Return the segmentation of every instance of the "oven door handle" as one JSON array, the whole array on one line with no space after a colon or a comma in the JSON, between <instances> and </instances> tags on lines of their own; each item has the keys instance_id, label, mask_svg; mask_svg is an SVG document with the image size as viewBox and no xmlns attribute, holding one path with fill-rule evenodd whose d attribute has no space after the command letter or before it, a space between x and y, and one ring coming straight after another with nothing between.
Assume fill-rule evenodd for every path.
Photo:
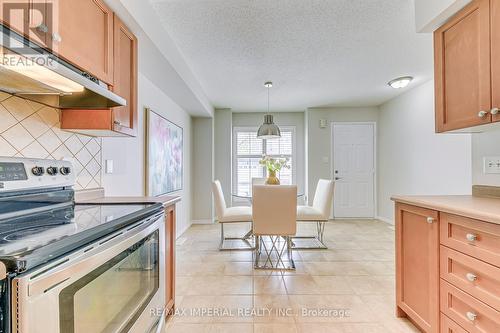
<instances>
[{"instance_id":1,"label":"oven door handle","mask_svg":"<svg viewBox=\"0 0 500 333\"><path fill-rule=\"evenodd\" d=\"M87 273L98 267L150 234L158 228L158 221L161 221L163 214L150 218L117 233L113 234L86 247L86 249L91 248L89 251L83 250L76 254L75 261L70 260L72 256L63 260L70 261L54 267L54 270L48 270L41 275L29 281L28 294L30 296L41 294L53 289L66 282L75 278L78 273L82 272Z\"/></svg>"}]
</instances>

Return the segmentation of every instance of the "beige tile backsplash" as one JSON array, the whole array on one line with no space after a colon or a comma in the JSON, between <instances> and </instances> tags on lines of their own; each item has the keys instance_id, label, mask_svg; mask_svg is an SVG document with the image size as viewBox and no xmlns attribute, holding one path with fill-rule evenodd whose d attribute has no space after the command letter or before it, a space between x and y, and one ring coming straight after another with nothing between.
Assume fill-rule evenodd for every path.
<instances>
[{"instance_id":1,"label":"beige tile backsplash","mask_svg":"<svg viewBox=\"0 0 500 333\"><path fill-rule=\"evenodd\" d=\"M72 161L77 177L76 189L88 189L101 187L101 162L102 139L67 132L60 129L60 110L29 101L15 96L0 92L0 156L9 156L56 159L68 159Z\"/></svg>"}]
</instances>

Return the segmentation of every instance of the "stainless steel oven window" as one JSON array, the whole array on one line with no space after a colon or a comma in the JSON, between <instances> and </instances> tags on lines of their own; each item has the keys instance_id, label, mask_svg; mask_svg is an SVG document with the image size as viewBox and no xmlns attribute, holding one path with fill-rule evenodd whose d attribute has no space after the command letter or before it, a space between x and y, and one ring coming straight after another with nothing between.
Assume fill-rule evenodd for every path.
<instances>
[{"instance_id":1,"label":"stainless steel oven window","mask_svg":"<svg viewBox=\"0 0 500 333\"><path fill-rule=\"evenodd\" d=\"M84 333L127 332L142 313L159 288L159 231L157 230L107 262L65 288L59 293L60 332L71 333Z\"/></svg>"}]
</instances>

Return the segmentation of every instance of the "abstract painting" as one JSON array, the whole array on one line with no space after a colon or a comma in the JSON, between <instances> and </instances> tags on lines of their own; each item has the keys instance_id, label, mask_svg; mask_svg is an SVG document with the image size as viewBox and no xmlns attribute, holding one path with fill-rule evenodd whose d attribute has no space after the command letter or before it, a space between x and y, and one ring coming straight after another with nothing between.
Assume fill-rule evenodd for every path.
<instances>
[{"instance_id":1,"label":"abstract painting","mask_svg":"<svg viewBox=\"0 0 500 333\"><path fill-rule=\"evenodd\" d=\"M180 190L182 189L183 167L183 129L163 117L147 108L147 163L146 168L147 172L147 192L149 196L157 196Z\"/></svg>"}]
</instances>

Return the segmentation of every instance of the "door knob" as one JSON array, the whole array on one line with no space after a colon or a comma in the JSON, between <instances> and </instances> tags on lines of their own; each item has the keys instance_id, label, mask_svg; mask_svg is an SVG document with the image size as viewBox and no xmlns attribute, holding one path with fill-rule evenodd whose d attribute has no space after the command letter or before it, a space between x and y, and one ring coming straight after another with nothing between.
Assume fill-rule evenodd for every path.
<instances>
[{"instance_id":1,"label":"door knob","mask_svg":"<svg viewBox=\"0 0 500 333\"><path fill-rule=\"evenodd\" d=\"M482 111L484 110L480 111L478 114L478 117L483 118L489 113L486 111Z\"/></svg>"}]
</instances>

